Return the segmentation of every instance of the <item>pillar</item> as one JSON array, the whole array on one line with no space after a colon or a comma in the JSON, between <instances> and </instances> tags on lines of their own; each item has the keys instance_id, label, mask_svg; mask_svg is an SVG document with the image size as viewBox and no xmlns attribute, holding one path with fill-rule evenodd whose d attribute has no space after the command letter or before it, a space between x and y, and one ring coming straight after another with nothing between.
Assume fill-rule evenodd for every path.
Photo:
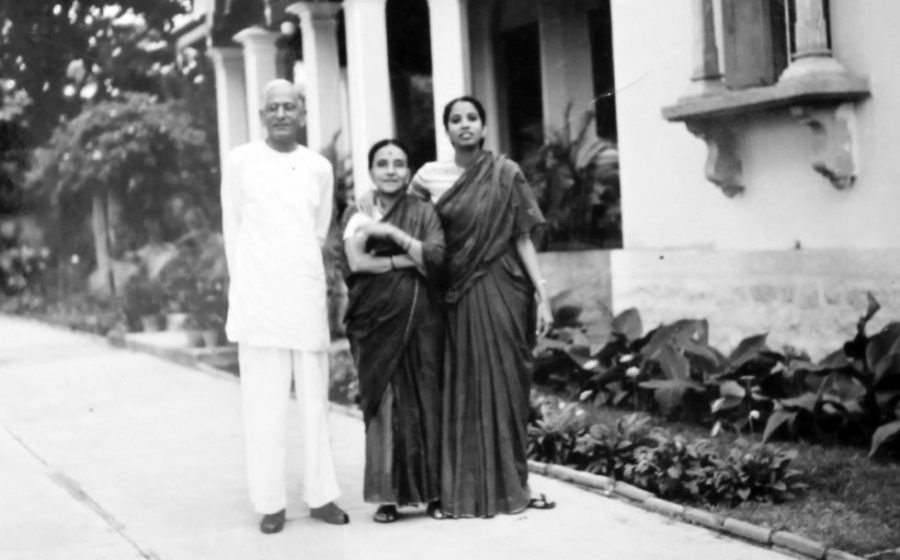
<instances>
[{"instance_id":1,"label":"pillar","mask_svg":"<svg viewBox=\"0 0 900 560\"><path fill-rule=\"evenodd\" d=\"M468 15L467 0L428 0L431 44L433 93L435 120L435 141L438 160L450 159L453 154L453 149L445 133L443 121L443 108L450 99L471 93Z\"/></svg>"},{"instance_id":2,"label":"pillar","mask_svg":"<svg viewBox=\"0 0 900 560\"><path fill-rule=\"evenodd\" d=\"M340 80L340 70L337 34L337 15L341 8L340 4L304 1L292 4L285 9L300 18L301 33L303 44L303 54L307 116L307 137L308 147L316 151L321 151L331 143L337 133L341 131Z\"/></svg>"},{"instance_id":3,"label":"pillar","mask_svg":"<svg viewBox=\"0 0 900 560\"><path fill-rule=\"evenodd\" d=\"M242 30L234 36L234 40L243 45L243 51L245 70L247 117L249 138L252 141L263 139L265 136L259 113L261 106L261 94L265 85L277 77L276 66L277 49L275 45L277 34L257 26Z\"/></svg>"},{"instance_id":4,"label":"pillar","mask_svg":"<svg viewBox=\"0 0 900 560\"><path fill-rule=\"evenodd\" d=\"M357 197L366 190L372 188L368 172L367 154L370 146L380 139L393 136L395 131L388 61L386 15L386 0L344 0L343 4L346 36L351 132L354 190Z\"/></svg>"},{"instance_id":5,"label":"pillar","mask_svg":"<svg viewBox=\"0 0 900 560\"><path fill-rule=\"evenodd\" d=\"M500 94L498 82L496 56L493 38L493 19L495 7L495 0L482 0L472 6L470 21L471 67L472 93L482 101L489 118L485 144L486 149L502 153L509 144L500 135L506 128L505 123L506 119L501 110Z\"/></svg>"},{"instance_id":6,"label":"pillar","mask_svg":"<svg viewBox=\"0 0 900 560\"><path fill-rule=\"evenodd\" d=\"M214 47L210 51L215 70L217 113L219 144L220 162L224 164L226 156L233 148L248 141L247 97L247 91L245 83L244 58L240 48L234 47Z\"/></svg>"},{"instance_id":7,"label":"pillar","mask_svg":"<svg viewBox=\"0 0 900 560\"><path fill-rule=\"evenodd\" d=\"M833 74L848 75L847 71L838 61L833 58L831 51L828 47L828 23L825 16L824 0L795 0L796 19L794 30L796 49L791 62L782 74L780 80L801 78L813 75Z\"/></svg>"},{"instance_id":8,"label":"pillar","mask_svg":"<svg viewBox=\"0 0 900 560\"><path fill-rule=\"evenodd\" d=\"M692 51L693 65L691 80L692 84L688 94L695 95L719 91L723 88L716 37L715 18L713 4L713 0L692 0L693 18L694 26Z\"/></svg>"}]
</instances>

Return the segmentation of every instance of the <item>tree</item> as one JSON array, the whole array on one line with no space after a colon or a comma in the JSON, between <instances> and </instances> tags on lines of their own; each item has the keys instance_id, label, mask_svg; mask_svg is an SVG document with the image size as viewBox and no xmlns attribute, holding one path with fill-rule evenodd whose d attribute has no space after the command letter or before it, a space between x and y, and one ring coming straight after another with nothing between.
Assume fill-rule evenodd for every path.
<instances>
[{"instance_id":1,"label":"tree","mask_svg":"<svg viewBox=\"0 0 900 560\"><path fill-rule=\"evenodd\" d=\"M21 176L26 166L28 149L45 142L62 119L77 114L86 103L113 98L123 91L138 91L157 94L164 98L172 96L167 86L175 58L170 35L173 18L190 8L190 0L0 0L0 105L0 215L15 212L22 207Z\"/></svg>"},{"instance_id":2,"label":"tree","mask_svg":"<svg viewBox=\"0 0 900 560\"><path fill-rule=\"evenodd\" d=\"M106 281L109 292L116 290L111 275L111 250L116 244L113 235L116 223L128 224L128 230L137 236L136 244L144 242L154 229L154 224L146 220L161 217L166 200L177 194L187 194L206 208L213 207L218 170L215 143L209 141L202 117L196 114L186 100L171 100L163 102L148 94L124 93L119 100L103 101L92 105L57 129L46 146L36 151L34 165L27 178L28 185L49 199L59 210L59 230L64 237L61 243L76 241L90 215L92 226L93 247L98 271Z\"/></svg>"}]
</instances>

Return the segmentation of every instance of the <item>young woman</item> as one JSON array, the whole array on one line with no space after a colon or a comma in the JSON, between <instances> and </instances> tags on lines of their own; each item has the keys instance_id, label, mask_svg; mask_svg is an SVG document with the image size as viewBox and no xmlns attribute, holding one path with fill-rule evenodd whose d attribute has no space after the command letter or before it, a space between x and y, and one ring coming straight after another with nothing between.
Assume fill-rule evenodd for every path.
<instances>
[{"instance_id":1,"label":"young woman","mask_svg":"<svg viewBox=\"0 0 900 560\"><path fill-rule=\"evenodd\" d=\"M397 506L429 503L429 513L436 514L439 495L440 398L444 339L442 312L428 278L439 276L444 256L444 239L439 219L431 204L406 192L409 178L408 151L397 140L383 140L373 145L368 156L370 175L375 185L374 204L368 212L348 208L344 220L344 272L348 286L347 333L359 375L360 397L366 428L366 453L364 497L367 502L381 504L373 517L376 522L393 522L399 517Z\"/></svg>"},{"instance_id":2,"label":"young woman","mask_svg":"<svg viewBox=\"0 0 900 560\"><path fill-rule=\"evenodd\" d=\"M548 509L555 505L542 495L532 498L527 482L527 425L532 364L531 352L537 337L544 334L553 320L530 233L545 220L517 163L482 150L487 119L480 101L467 96L452 101L445 106L443 121L455 153L452 161L427 163L413 178L413 188L435 202L446 240L446 271L444 298L447 316L447 339L443 395L441 503L443 515L454 517L490 517L498 513L517 513L528 507Z\"/></svg>"}]
</instances>

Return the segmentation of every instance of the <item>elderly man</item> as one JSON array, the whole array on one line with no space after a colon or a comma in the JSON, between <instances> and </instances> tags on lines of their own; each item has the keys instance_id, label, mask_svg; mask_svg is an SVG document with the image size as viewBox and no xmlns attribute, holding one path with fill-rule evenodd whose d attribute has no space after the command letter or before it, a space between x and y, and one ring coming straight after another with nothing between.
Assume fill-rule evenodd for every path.
<instances>
[{"instance_id":1,"label":"elderly man","mask_svg":"<svg viewBox=\"0 0 900 560\"><path fill-rule=\"evenodd\" d=\"M225 248L230 277L229 306L226 330L229 339L238 343L250 498L257 512L263 515L259 528L265 533L277 533L284 527L286 500L285 462L286 416L292 377L301 413L303 434L304 496L313 517L336 525L350 522L348 516L334 502L339 493L329 440L327 413L329 331L327 318L325 273L321 251L332 215L333 168L325 158L296 143L296 136L305 119L305 103L291 82L276 79L265 86L260 117L267 131L267 139L238 147L229 154L224 169L221 194Z\"/></svg>"}]
</instances>

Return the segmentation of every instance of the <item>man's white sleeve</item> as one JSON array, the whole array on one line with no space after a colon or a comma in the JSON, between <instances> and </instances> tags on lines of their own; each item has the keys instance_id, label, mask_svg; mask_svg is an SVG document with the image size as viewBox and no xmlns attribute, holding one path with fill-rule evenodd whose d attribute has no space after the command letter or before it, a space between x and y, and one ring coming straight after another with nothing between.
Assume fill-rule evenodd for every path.
<instances>
[{"instance_id":1,"label":"man's white sleeve","mask_svg":"<svg viewBox=\"0 0 900 560\"><path fill-rule=\"evenodd\" d=\"M236 267L236 256L237 234L240 224L241 187L240 183L239 162L235 153L231 152L227 157L223 169L220 194L221 198L222 212L223 236L229 273L233 275Z\"/></svg>"},{"instance_id":2,"label":"man's white sleeve","mask_svg":"<svg viewBox=\"0 0 900 560\"><path fill-rule=\"evenodd\" d=\"M333 196L334 180L333 171L330 165L325 165L320 173L320 186L319 190L320 198L316 216L315 232L319 245L323 247L328 233L332 217L333 205Z\"/></svg>"}]
</instances>

